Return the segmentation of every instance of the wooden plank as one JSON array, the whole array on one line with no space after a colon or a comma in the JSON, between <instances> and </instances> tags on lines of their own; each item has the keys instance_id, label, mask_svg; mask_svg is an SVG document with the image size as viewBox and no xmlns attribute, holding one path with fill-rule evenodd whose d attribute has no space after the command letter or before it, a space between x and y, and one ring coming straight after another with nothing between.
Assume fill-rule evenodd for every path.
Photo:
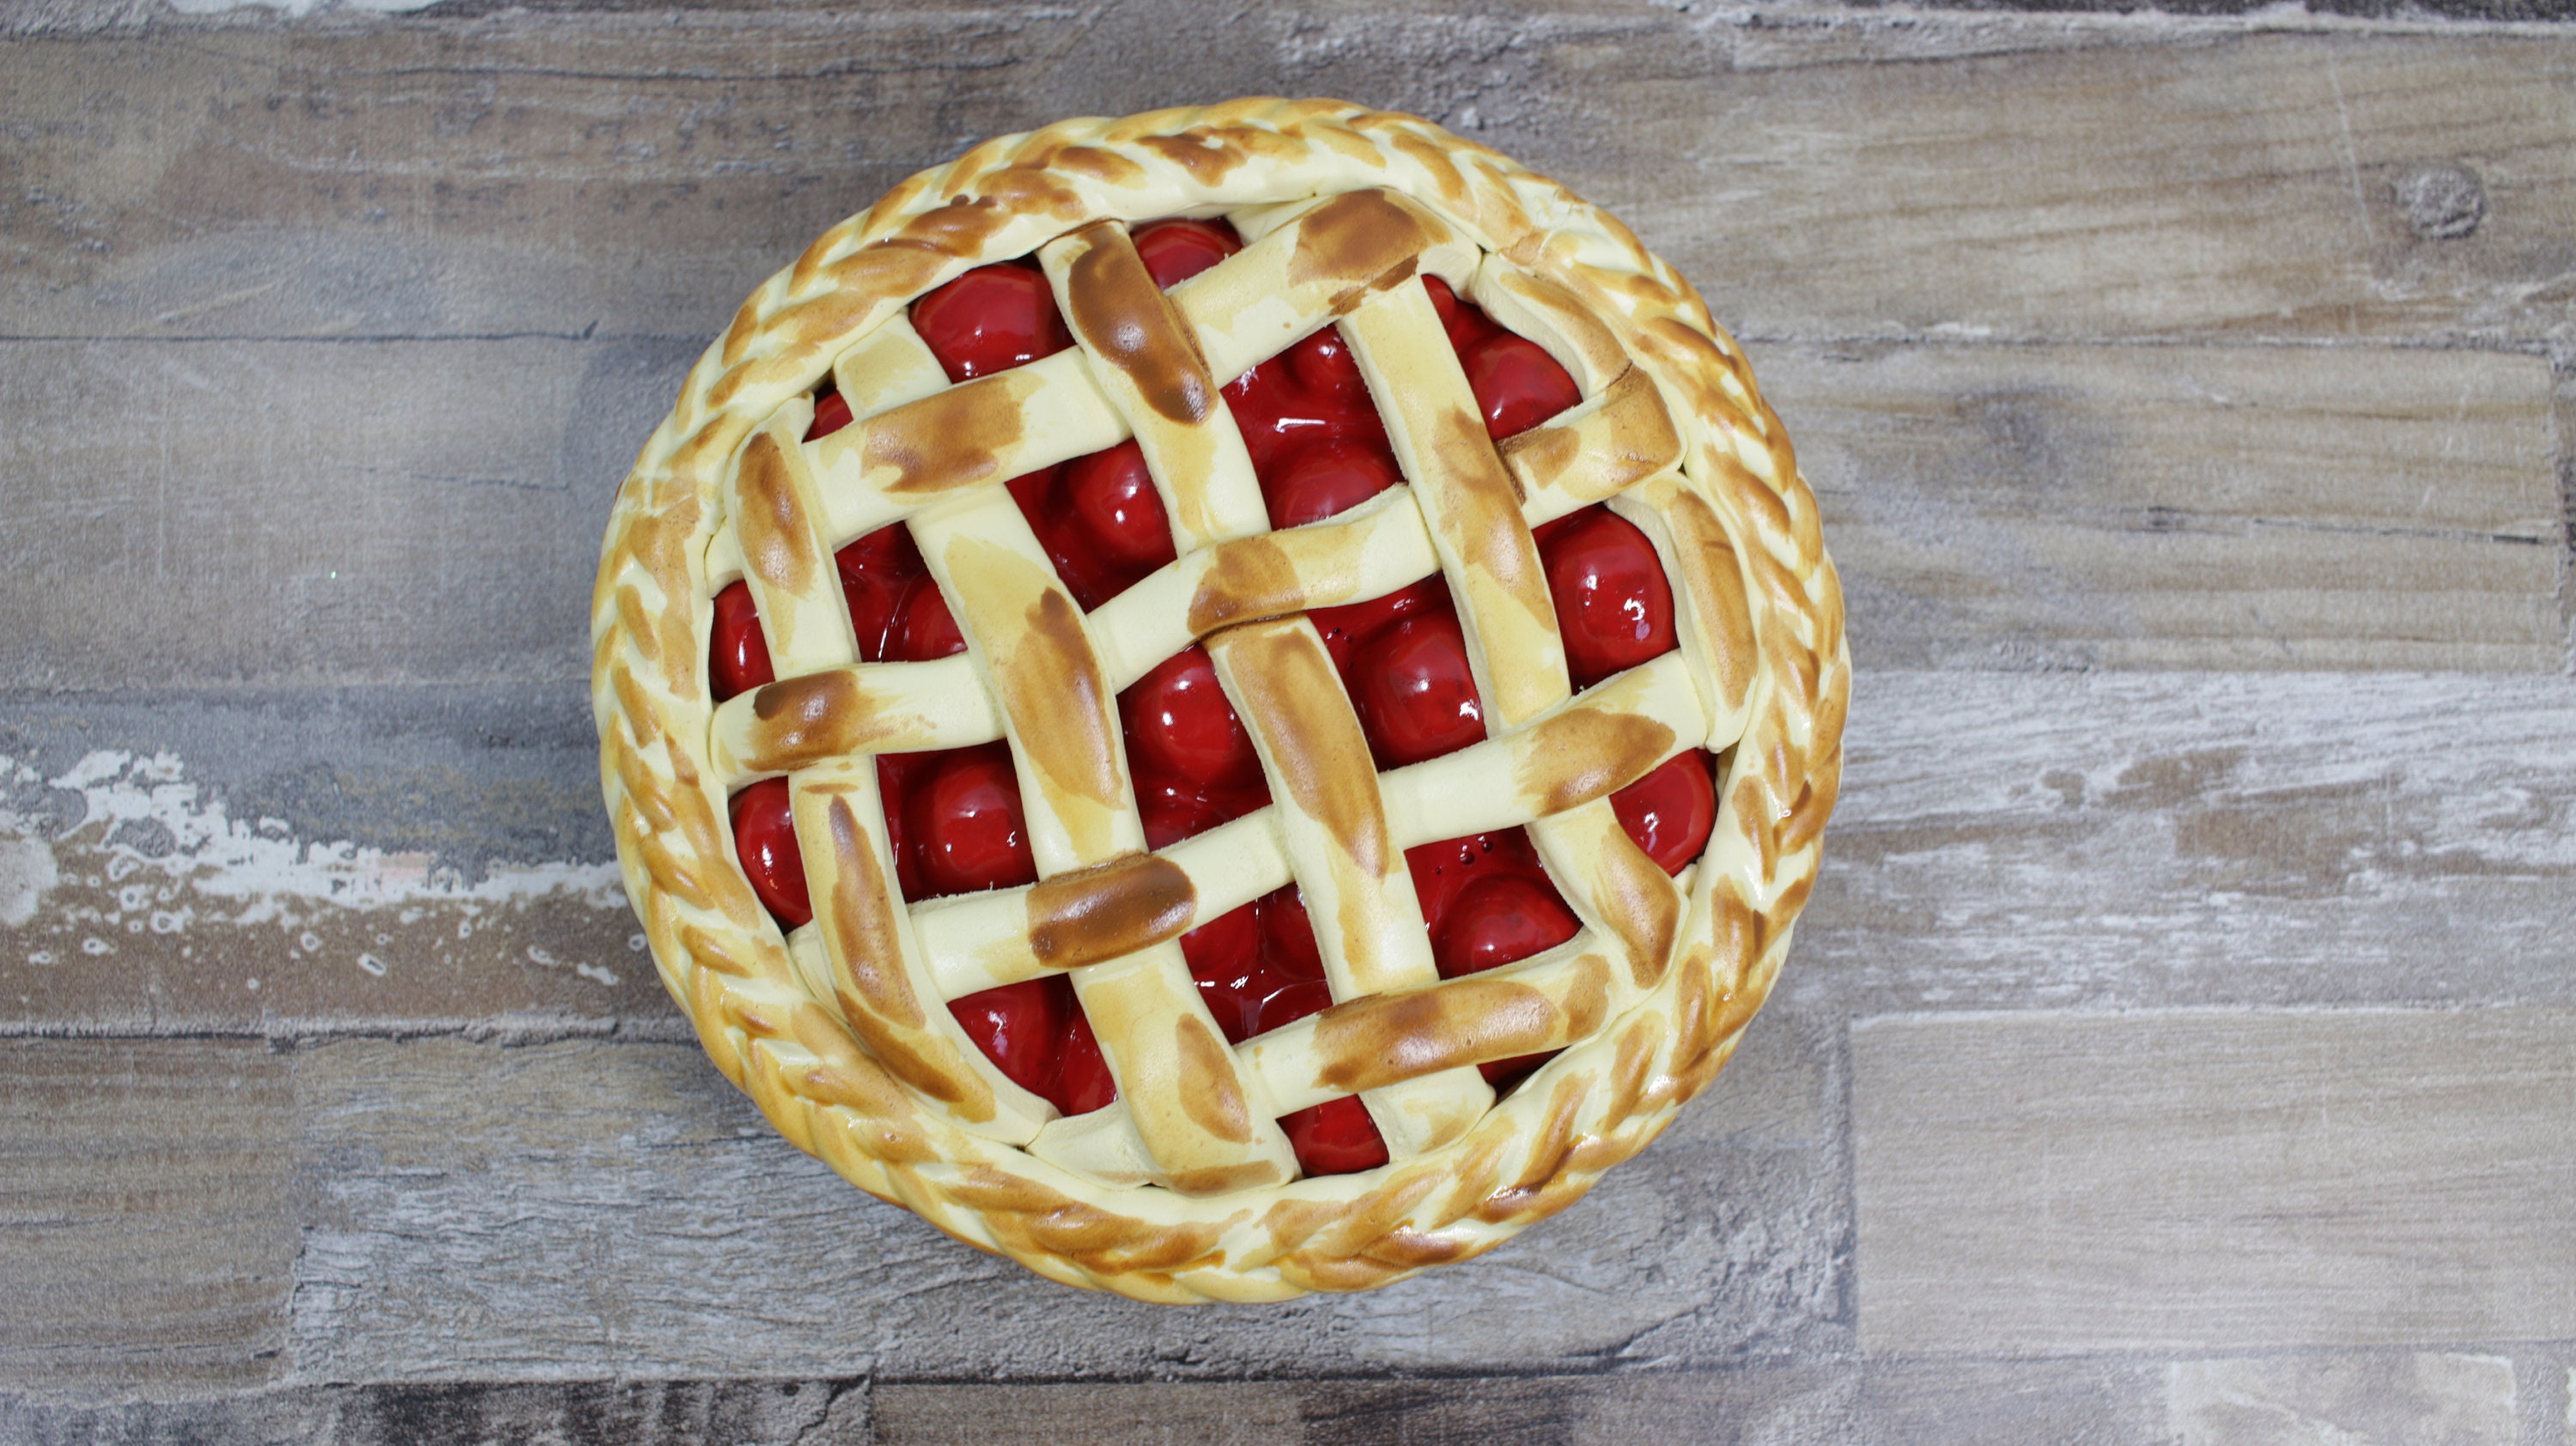
<instances>
[{"instance_id":1,"label":"wooden plank","mask_svg":"<svg viewBox=\"0 0 2576 1446\"><path fill-rule=\"evenodd\" d=\"M1317 1380L992 1385L879 1383L874 1396L875 1427L884 1446L999 1446L1035 1440L1264 1446L1288 1441L1327 1446L1400 1441L1408 1446L1487 1446L1492 1443L1687 1441L1717 1445L1825 1438L1800 1433L1847 1411L1853 1394L1846 1370L1771 1368L1712 1373L1626 1373L1582 1376L1456 1377L1401 1381Z\"/></svg>"},{"instance_id":2,"label":"wooden plank","mask_svg":"<svg viewBox=\"0 0 2576 1446\"><path fill-rule=\"evenodd\" d=\"M2239 1358L2178 1363L2168 1369L2168 1418L2176 1446L2299 1446L2319 1442L2439 1442L2449 1446L2513 1446L2523 1438L2518 1417L2514 1362L2505 1356L2421 1352Z\"/></svg>"},{"instance_id":3,"label":"wooden plank","mask_svg":"<svg viewBox=\"0 0 2576 1446\"><path fill-rule=\"evenodd\" d=\"M1321 54L1286 21L1245 20L1227 45L1153 7L1126 7L1073 27L1046 15L924 7L667 27L657 17L598 13L416 18L398 26L169 28L79 41L22 37L0 50L0 125L19 141L0 231L0 310L17 336L713 334L752 285L901 176L992 135L1135 101L1099 87L1102 74L1191 74L1191 95L1346 92L1448 120L1612 207L1709 291L1728 323L1757 337L1974 335L2089 340L2133 334L2544 340L2572 316L2564 239L2576 214L2576 112L2564 89L2576 46L2562 37L2165 29L2002 19L1708 25L1677 13L1557 9L1462 24L1427 3L1345 17ZM2451 193L2417 178L2457 172L2484 198L2475 228L2405 197ZM1914 65L1840 63L1898 52Z\"/></svg>"},{"instance_id":4,"label":"wooden plank","mask_svg":"<svg viewBox=\"0 0 2576 1446\"><path fill-rule=\"evenodd\" d=\"M216 1041L0 1041L0 1281L0 1385L84 1401L242 1389L276 1379L282 1360L285 1312L297 1245L288 1205L293 1111L285 1062L261 1046Z\"/></svg>"},{"instance_id":5,"label":"wooden plank","mask_svg":"<svg viewBox=\"0 0 2576 1446\"><path fill-rule=\"evenodd\" d=\"M0 349L0 457L11 482L0 496L0 561L9 577L0 607L14 622L0 648L0 669L18 688L95 690L273 683L491 682L586 679L588 603L607 498L674 394L692 348L656 343L587 344L541 341L422 343L13 344Z\"/></svg>"},{"instance_id":6,"label":"wooden plank","mask_svg":"<svg viewBox=\"0 0 2576 1446\"><path fill-rule=\"evenodd\" d=\"M514 1049L449 1040L349 1041L314 1046L296 1054L304 1213L290 1346L296 1378L337 1381L585 1376L844 1376L1001 1380L1087 1375L1236 1377L1389 1371L1583 1369L1626 1351L1670 1363L1732 1359L1758 1339L1773 1349L1847 1350L1838 1249L1849 1228L1838 1148L1811 1102L1734 1103L1781 1090L1820 1096L1818 1068L1734 1069L1643 1158L1611 1174L1588 1201L1482 1260L1364 1296L1316 1299L1262 1312L1178 1312L1070 1290L957 1244L907 1213L865 1197L780 1141L693 1047L570 1042ZM1763 1021L1754 1038L1794 1056L1814 1036Z\"/></svg>"},{"instance_id":7,"label":"wooden plank","mask_svg":"<svg viewBox=\"0 0 2576 1446\"><path fill-rule=\"evenodd\" d=\"M2576 1170L2576 1011L2495 1010L2462 1012L2036 1014L1873 1018L1853 1025L1852 1103L1859 1327L1867 1349L1936 1353L2180 1350L2562 1338L2576 1333L2576 1236L2566 1228L2567 1181Z\"/></svg>"},{"instance_id":8,"label":"wooden plank","mask_svg":"<svg viewBox=\"0 0 2576 1446\"><path fill-rule=\"evenodd\" d=\"M2382 349L1906 346L1757 348L1756 365L1801 450L1846 587L1856 664L1866 667L2563 669L2566 636L2557 600L2561 527L2550 370L2540 358Z\"/></svg>"},{"instance_id":9,"label":"wooden plank","mask_svg":"<svg viewBox=\"0 0 2576 1446\"><path fill-rule=\"evenodd\" d=\"M1841 800L1826 839L1827 860L1781 989L1851 1011L2069 1006L2576 1003L2576 685L2565 679L2301 675L2257 677L1874 673L1856 681Z\"/></svg>"},{"instance_id":10,"label":"wooden plank","mask_svg":"<svg viewBox=\"0 0 2576 1446\"><path fill-rule=\"evenodd\" d=\"M385 1383L293 1387L199 1399L93 1405L0 1394L0 1439L35 1442L185 1442L192 1446L332 1446L336 1443L500 1442L579 1446L654 1446L717 1442L724 1446L872 1446L865 1381L590 1381Z\"/></svg>"},{"instance_id":11,"label":"wooden plank","mask_svg":"<svg viewBox=\"0 0 2576 1446\"><path fill-rule=\"evenodd\" d=\"M501 1028L511 1032L687 1033L656 977L618 879L597 790L596 740L582 691L570 686L231 691L122 700L73 697L0 703L0 1032L292 1034Z\"/></svg>"},{"instance_id":12,"label":"wooden plank","mask_svg":"<svg viewBox=\"0 0 2576 1446\"><path fill-rule=\"evenodd\" d=\"M2561 669L2551 378L2537 359L2403 350L1904 347L1868 352L1786 347L1759 357L1821 488L1864 666ZM437 343L0 343L0 461L18 481L0 503L0 606L23 623L0 637L0 670L34 689L583 679L588 597L605 497L676 388L689 349L675 344L460 341Z\"/></svg>"}]
</instances>

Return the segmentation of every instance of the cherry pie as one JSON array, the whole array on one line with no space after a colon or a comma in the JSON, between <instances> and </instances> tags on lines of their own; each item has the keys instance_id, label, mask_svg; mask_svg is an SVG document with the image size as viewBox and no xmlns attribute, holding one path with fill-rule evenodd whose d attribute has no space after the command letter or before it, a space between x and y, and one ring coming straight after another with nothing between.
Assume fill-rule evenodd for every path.
<instances>
[{"instance_id":1,"label":"cherry pie","mask_svg":"<svg viewBox=\"0 0 2576 1446\"><path fill-rule=\"evenodd\" d=\"M1007 136L907 182L768 281L702 359L617 499L594 603L596 709L623 870L661 972L714 1058L790 1138L866 1189L1053 1278L1155 1300L1260 1299L1369 1287L1486 1249L1567 1204L1658 1132L1721 1065L1776 975L1834 797L1847 675L1838 587L1785 435L1695 293L1612 219L1509 161L1419 120L1332 103L1255 100Z\"/></svg>"}]
</instances>

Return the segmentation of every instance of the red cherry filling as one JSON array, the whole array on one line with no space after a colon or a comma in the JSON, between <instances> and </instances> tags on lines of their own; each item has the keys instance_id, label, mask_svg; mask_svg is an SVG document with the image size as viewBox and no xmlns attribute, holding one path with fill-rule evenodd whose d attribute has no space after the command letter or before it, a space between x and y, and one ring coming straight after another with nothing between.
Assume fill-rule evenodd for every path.
<instances>
[{"instance_id":1,"label":"red cherry filling","mask_svg":"<svg viewBox=\"0 0 2576 1446\"><path fill-rule=\"evenodd\" d=\"M757 610L746 583L736 581L720 591L715 600L710 662L711 691L718 701L774 681L774 673Z\"/></svg>"},{"instance_id":2,"label":"red cherry filling","mask_svg":"<svg viewBox=\"0 0 2576 1446\"><path fill-rule=\"evenodd\" d=\"M1297 527L1338 515L1403 481L1392 452L1381 442L1349 437L1321 437L1294 450L1277 466L1264 488L1271 522L1275 528Z\"/></svg>"},{"instance_id":3,"label":"red cherry filling","mask_svg":"<svg viewBox=\"0 0 2576 1446\"><path fill-rule=\"evenodd\" d=\"M955 383L1022 365L1072 345L1045 276L1032 265L1009 261L970 270L913 302L910 322Z\"/></svg>"},{"instance_id":4,"label":"red cherry filling","mask_svg":"<svg viewBox=\"0 0 2576 1446\"><path fill-rule=\"evenodd\" d=\"M1355 707L1380 769L1388 769L1446 754L1482 740L1485 734L1480 701L1470 670L1463 635L1454 613L1445 608L1425 608L1419 614L1395 619L1360 646L1344 675Z\"/></svg>"},{"instance_id":5,"label":"red cherry filling","mask_svg":"<svg viewBox=\"0 0 2576 1446\"><path fill-rule=\"evenodd\" d=\"M1611 803L1624 831L1668 874L1678 874L1702 853L1712 830L1716 809L1710 754L1693 749L1677 755L1611 797Z\"/></svg>"},{"instance_id":6,"label":"red cherry filling","mask_svg":"<svg viewBox=\"0 0 2576 1446\"><path fill-rule=\"evenodd\" d=\"M1122 572L1138 578L1175 559L1175 548L1165 512L1139 445L1132 440L1067 464L1061 489L1080 535Z\"/></svg>"},{"instance_id":7,"label":"red cherry filling","mask_svg":"<svg viewBox=\"0 0 2576 1446\"><path fill-rule=\"evenodd\" d=\"M1580 391L1567 371L1537 343L1510 333L1497 333L1479 341L1462 355L1467 376L1485 418L1489 434L1497 440L1517 435L1580 402Z\"/></svg>"},{"instance_id":8,"label":"red cherry filling","mask_svg":"<svg viewBox=\"0 0 2576 1446\"><path fill-rule=\"evenodd\" d=\"M997 742L944 753L935 774L913 787L906 802L908 834L915 842L922 879L933 897L1033 884L1037 875L1029 850L1015 774L1007 744Z\"/></svg>"},{"instance_id":9,"label":"red cherry filling","mask_svg":"<svg viewBox=\"0 0 2576 1446\"><path fill-rule=\"evenodd\" d=\"M1279 1119L1303 1170L1308 1175L1352 1173L1376 1168L1387 1163L1390 1155L1358 1096L1342 1096Z\"/></svg>"},{"instance_id":10,"label":"red cherry filling","mask_svg":"<svg viewBox=\"0 0 2576 1446\"><path fill-rule=\"evenodd\" d=\"M1133 231L1132 239L1155 285L1167 289L1210 268L1241 249L1242 243L1228 223L1174 218L1149 224Z\"/></svg>"},{"instance_id":11,"label":"red cherry filling","mask_svg":"<svg viewBox=\"0 0 2576 1446\"><path fill-rule=\"evenodd\" d=\"M1132 764L1140 771L1153 770L1199 788L1238 788L1260 784L1260 763L1250 738L1221 689L1206 650L1193 645L1157 666L1120 697Z\"/></svg>"},{"instance_id":12,"label":"red cherry filling","mask_svg":"<svg viewBox=\"0 0 2576 1446\"><path fill-rule=\"evenodd\" d=\"M834 390L817 396L813 421L804 437L809 442L831 434L848 425L853 419L853 412L845 398Z\"/></svg>"},{"instance_id":13,"label":"red cherry filling","mask_svg":"<svg viewBox=\"0 0 2576 1446\"><path fill-rule=\"evenodd\" d=\"M1574 686L1581 689L1675 648L1672 593L1659 557L1642 531L1598 504L1554 523L1540 547Z\"/></svg>"},{"instance_id":14,"label":"red cherry filling","mask_svg":"<svg viewBox=\"0 0 2576 1446\"><path fill-rule=\"evenodd\" d=\"M772 778L749 786L736 794L729 805L737 858L757 897L786 930L809 923L813 915L808 887L792 820L789 784L785 778Z\"/></svg>"}]
</instances>

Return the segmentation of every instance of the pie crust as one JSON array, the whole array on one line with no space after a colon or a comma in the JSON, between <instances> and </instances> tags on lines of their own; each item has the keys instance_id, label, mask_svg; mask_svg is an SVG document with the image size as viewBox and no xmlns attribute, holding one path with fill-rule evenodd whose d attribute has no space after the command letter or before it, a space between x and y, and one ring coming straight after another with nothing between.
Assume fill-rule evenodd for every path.
<instances>
[{"instance_id":1,"label":"pie crust","mask_svg":"<svg viewBox=\"0 0 2576 1446\"><path fill-rule=\"evenodd\" d=\"M1263 1300L1373 1287L1486 1250L1565 1206L1658 1133L1722 1065L1778 973L1835 795L1848 677L1839 588L1784 430L1696 293L1615 220L1511 161L1416 118L1332 102L1253 99L1004 136L906 182L764 283L700 360L616 499L594 598L594 703L622 871L661 975L716 1063L790 1139L866 1190L1053 1279L1154 1301ZM1218 386L1336 321L1359 360L1408 482L1326 522L1274 533ZM1490 740L1380 776L1304 609L1374 597L1439 571L1458 604ZM895 886L871 754L956 747L1009 738L1042 882L907 906ZM1259 747L1273 807L1146 853L1120 739L1117 691L1198 639ZM1679 649L1574 695L1530 527L1602 499L1651 539L1673 588ZM1583 932L1534 958L1450 981L1434 974L1401 850L1421 842L1523 824ZM1089 615L1071 601L1001 482L1135 437L1147 454L1180 555ZM1294 878L1310 906L1336 1005L1229 1048L1179 962L1178 935ZM1001 1075L954 1024L943 1000L1067 969L1119 1082L1118 1103L1069 1120ZM952 386L905 317L909 302L976 265L1035 255L1053 283L1077 345L1034 363ZM972 650L935 663L856 663L832 549L900 519L919 542ZM1421 278L1432 274L1562 362L1585 401L1534 431L1491 443ZM1671 878L1622 833L1607 796L1688 747L1718 754L1717 823L1700 861ZM784 937L734 860L728 793L784 772L817 919ZM1373 1172L1300 1178L1276 1117L1357 1092L1393 1155ZM717 704L709 680L712 598L737 575L751 583L780 682ZM1175 216L1228 218L1247 249L1165 293L1146 278L1125 226ZM1562 1050L1498 1100L1477 1062ZM803 442L824 383L834 381L858 420Z\"/></svg>"}]
</instances>

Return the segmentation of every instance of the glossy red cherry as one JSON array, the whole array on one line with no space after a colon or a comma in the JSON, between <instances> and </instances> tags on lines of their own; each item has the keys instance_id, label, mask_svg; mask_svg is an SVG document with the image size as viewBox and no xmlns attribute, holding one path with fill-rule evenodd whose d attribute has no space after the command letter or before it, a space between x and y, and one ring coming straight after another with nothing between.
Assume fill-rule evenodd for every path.
<instances>
[{"instance_id":1,"label":"glossy red cherry","mask_svg":"<svg viewBox=\"0 0 2576 1446\"><path fill-rule=\"evenodd\" d=\"M1353 676L1354 659L1360 648L1397 619L1421 613L1451 612L1452 606L1444 579L1436 575L1372 600L1310 611L1309 619L1317 628L1337 668L1347 681Z\"/></svg>"},{"instance_id":2,"label":"glossy red cherry","mask_svg":"<svg viewBox=\"0 0 2576 1446\"><path fill-rule=\"evenodd\" d=\"M894 858L899 892L908 903L931 896L920 875L918 853L913 847L908 822L909 800L917 782L936 773L942 753L878 754L876 764L890 852Z\"/></svg>"},{"instance_id":3,"label":"glossy red cherry","mask_svg":"<svg viewBox=\"0 0 2576 1446\"><path fill-rule=\"evenodd\" d=\"M836 555L836 564L862 662L884 661L893 647L910 588L926 571L906 528L898 523L864 536L842 547Z\"/></svg>"},{"instance_id":4,"label":"glossy red cherry","mask_svg":"<svg viewBox=\"0 0 2576 1446\"><path fill-rule=\"evenodd\" d=\"M810 442L831 434L848 425L853 419L852 409L844 397L836 390L817 397L814 418L803 440Z\"/></svg>"},{"instance_id":5,"label":"glossy red cherry","mask_svg":"<svg viewBox=\"0 0 2576 1446\"><path fill-rule=\"evenodd\" d=\"M1482 971L1534 955L1574 937L1580 923L1543 877L1522 873L1498 873L1471 882L1455 896L1432 940L1435 963L1443 977L1457 977Z\"/></svg>"},{"instance_id":6,"label":"glossy red cherry","mask_svg":"<svg viewBox=\"0 0 2576 1446\"><path fill-rule=\"evenodd\" d=\"M1284 353L1252 368L1224 388L1227 406L1243 436L1258 478L1268 490L1276 467L1287 455L1321 437L1364 439L1384 445L1384 424L1364 390L1346 395L1313 393L1297 380L1290 355Z\"/></svg>"},{"instance_id":7,"label":"glossy red cherry","mask_svg":"<svg viewBox=\"0 0 2576 1446\"><path fill-rule=\"evenodd\" d=\"M1025 831L1019 789L1007 746L998 742L945 753L935 774L913 788L908 803L908 830L919 859L921 879L933 897L1028 884L1036 879Z\"/></svg>"},{"instance_id":8,"label":"glossy red cherry","mask_svg":"<svg viewBox=\"0 0 2576 1446\"><path fill-rule=\"evenodd\" d=\"M1060 974L989 989L950 1001L949 1009L972 1041L1012 1081L1042 1097L1050 1093L1055 1081L1074 995L1069 984Z\"/></svg>"},{"instance_id":9,"label":"glossy red cherry","mask_svg":"<svg viewBox=\"0 0 2576 1446\"><path fill-rule=\"evenodd\" d=\"M1231 1045L1250 1038L1259 1000L1251 992L1263 968L1255 906L1247 903L1182 936L1179 942L1202 999Z\"/></svg>"},{"instance_id":10,"label":"glossy red cherry","mask_svg":"<svg viewBox=\"0 0 2576 1446\"><path fill-rule=\"evenodd\" d=\"M1478 342L1501 331L1480 308L1459 299L1447 282L1437 276L1425 277L1425 285L1454 351L1463 358Z\"/></svg>"},{"instance_id":11,"label":"glossy red cherry","mask_svg":"<svg viewBox=\"0 0 2576 1446\"><path fill-rule=\"evenodd\" d=\"M1193 645L1156 666L1121 696L1121 709L1132 762L1139 772L1155 771L1200 789L1245 787L1261 778L1259 758L1247 733L1224 694L1205 649Z\"/></svg>"},{"instance_id":12,"label":"glossy red cherry","mask_svg":"<svg viewBox=\"0 0 2576 1446\"><path fill-rule=\"evenodd\" d=\"M1278 1122L1289 1139L1304 1173L1311 1176L1361 1172L1385 1165L1390 1155L1359 1097L1346 1095L1280 1118Z\"/></svg>"},{"instance_id":13,"label":"glossy red cherry","mask_svg":"<svg viewBox=\"0 0 2576 1446\"><path fill-rule=\"evenodd\" d=\"M1551 418L1582 400L1579 389L1566 369L1536 343L1513 334L1500 333L1480 341L1464 355L1465 369L1492 437L1498 440L1513 436Z\"/></svg>"},{"instance_id":14,"label":"glossy red cherry","mask_svg":"<svg viewBox=\"0 0 2576 1446\"><path fill-rule=\"evenodd\" d=\"M1255 810L1267 802L1267 793L1257 786L1242 790L1206 790L1161 773L1139 770L1134 780L1142 827L1149 848L1159 850Z\"/></svg>"},{"instance_id":15,"label":"glossy red cherry","mask_svg":"<svg viewBox=\"0 0 2576 1446\"><path fill-rule=\"evenodd\" d=\"M1066 1116L1086 1114L1115 1102L1118 1093L1116 1081L1106 1062L1091 1025L1076 1000L1071 1007L1070 1018L1060 1044L1061 1056L1051 1101ZM1066 994L1073 993L1067 980Z\"/></svg>"},{"instance_id":16,"label":"glossy red cherry","mask_svg":"<svg viewBox=\"0 0 2576 1446\"><path fill-rule=\"evenodd\" d=\"M1623 830L1668 874L1678 874L1704 851L1717 812L1710 755L1694 748L1675 756L1610 798Z\"/></svg>"},{"instance_id":17,"label":"glossy red cherry","mask_svg":"<svg viewBox=\"0 0 2576 1446\"><path fill-rule=\"evenodd\" d=\"M738 580L720 591L714 602L713 633L710 650L710 683L714 697L719 701L773 681L775 677L764 634L747 584Z\"/></svg>"},{"instance_id":18,"label":"glossy red cherry","mask_svg":"<svg viewBox=\"0 0 2576 1446\"><path fill-rule=\"evenodd\" d=\"M1001 262L971 270L920 298L911 308L911 322L954 383L995 373L1057 352L1072 344L1045 277L1031 266Z\"/></svg>"},{"instance_id":19,"label":"glossy red cherry","mask_svg":"<svg viewBox=\"0 0 2576 1446\"><path fill-rule=\"evenodd\" d=\"M1345 410L1370 404L1365 381L1358 363L1337 325L1327 325L1294 345L1287 351L1290 373L1310 397L1332 407Z\"/></svg>"},{"instance_id":20,"label":"glossy red cherry","mask_svg":"<svg viewBox=\"0 0 2576 1446\"><path fill-rule=\"evenodd\" d=\"M1323 438L1309 443L1286 456L1264 488L1272 525L1278 528L1296 527L1337 515L1402 482L1396 459L1384 446L1359 439Z\"/></svg>"},{"instance_id":21,"label":"glossy red cherry","mask_svg":"<svg viewBox=\"0 0 2576 1446\"><path fill-rule=\"evenodd\" d=\"M1131 238L1157 286L1168 289L1209 268L1241 249L1243 244L1228 224L1184 218L1155 222L1137 229Z\"/></svg>"},{"instance_id":22,"label":"glossy red cherry","mask_svg":"<svg viewBox=\"0 0 2576 1446\"><path fill-rule=\"evenodd\" d=\"M1407 864L1428 931L1437 934L1455 896L1469 884L1488 876L1505 873L1540 873L1540 865L1523 829L1514 828L1420 845L1406 852Z\"/></svg>"},{"instance_id":23,"label":"glossy red cherry","mask_svg":"<svg viewBox=\"0 0 2576 1446\"><path fill-rule=\"evenodd\" d=\"M1395 621L1363 647L1352 663L1352 699L1381 770L1444 755L1484 739L1481 705L1469 667L1462 632L1453 614L1427 612Z\"/></svg>"},{"instance_id":24,"label":"glossy red cherry","mask_svg":"<svg viewBox=\"0 0 2576 1446\"><path fill-rule=\"evenodd\" d=\"M749 786L732 797L730 808L737 858L756 895L785 930L800 927L813 917L808 887L792 820L789 785L785 778L772 778Z\"/></svg>"},{"instance_id":25,"label":"glossy red cherry","mask_svg":"<svg viewBox=\"0 0 2576 1446\"><path fill-rule=\"evenodd\" d=\"M1321 978L1298 979L1278 977L1270 991L1259 1001L1249 1033L1252 1037L1269 1032L1329 1008L1332 1002L1327 982ZM1273 975L1285 975L1274 965Z\"/></svg>"},{"instance_id":26,"label":"glossy red cherry","mask_svg":"<svg viewBox=\"0 0 2576 1446\"><path fill-rule=\"evenodd\" d=\"M926 576L913 582L905 600L896 636L888 651L898 661L928 661L965 652L967 646L939 587Z\"/></svg>"},{"instance_id":27,"label":"glossy red cherry","mask_svg":"<svg viewBox=\"0 0 2576 1446\"><path fill-rule=\"evenodd\" d=\"M1274 964L1286 979L1322 980L1324 974L1320 951L1300 889L1293 883L1258 900L1264 957Z\"/></svg>"},{"instance_id":28,"label":"glossy red cherry","mask_svg":"<svg viewBox=\"0 0 2576 1446\"><path fill-rule=\"evenodd\" d=\"M1676 646L1670 585L1654 547L1640 530L1604 507L1595 506L1565 519L1570 525L1551 535L1541 551L1574 686L1582 688L1672 650Z\"/></svg>"},{"instance_id":29,"label":"glossy red cherry","mask_svg":"<svg viewBox=\"0 0 2576 1446\"><path fill-rule=\"evenodd\" d=\"M1122 571L1139 577L1175 559L1175 546L1162 502L1138 443L1132 439L1106 450L1076 459L1065 466L1062 491L1084 539Z\"/></svg>"}]
</instances>

